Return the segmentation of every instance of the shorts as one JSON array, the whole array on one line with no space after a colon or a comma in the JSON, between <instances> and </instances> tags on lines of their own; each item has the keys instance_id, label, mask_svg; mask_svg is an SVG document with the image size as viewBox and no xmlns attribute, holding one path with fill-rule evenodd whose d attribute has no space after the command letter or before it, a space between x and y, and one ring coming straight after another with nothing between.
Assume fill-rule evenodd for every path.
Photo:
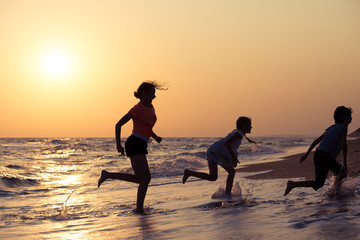
<instances>
[{"instance_id":1,"label":"shorts","mask_svg":"<svg viewBox=\"0 0 360 240\"><path fill-rule=\"evenodd\" d=\"M135 136L129 136L126 141L125 143L125 147L126 155L129 156L140 155L144 155L148 154L147 147L148 147L147 142Z\"/></svg>"},{"instance_id":2,"label":"shorts","mask_svg":"<svg viewBox=\"0 0 360 240\"><path fill-rule=\"evenodd\" d=\"M214 147L209 147L209 148L207 151L207 161L210 162L215 163L219 165L225 169L229 168L233 168L232 160L230 156L226 156L222 154L219 154Z\"/></svg>"},{"instance_id":3,"label":"shorts","mask_svg":"<svg viewBox=\"0 0 360 240\"><path fill-rule=\"evenodd\" d=\"M315 173L316 175L315 180L313 184L313 189L316 190L320 188L324 185L329 170L333 172L336 176L337 175L339 174L342 168L342 166L332 157L328 153L317 149L315 152L314 157Z\"/></svg>"}]
</instances>

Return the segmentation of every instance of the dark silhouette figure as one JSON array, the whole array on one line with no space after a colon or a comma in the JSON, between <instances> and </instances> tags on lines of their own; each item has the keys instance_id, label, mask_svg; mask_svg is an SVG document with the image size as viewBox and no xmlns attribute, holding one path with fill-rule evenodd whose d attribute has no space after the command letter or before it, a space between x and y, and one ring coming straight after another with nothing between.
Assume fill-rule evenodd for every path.
<instances>
[{"instance_id":1,"label":"dark silhouette figure","mask_svg":"<svg viewBox=\"0 0 360 240\"><path fill-rule=\"evenodd\" d=\"M232 186L235 174L235 169L234 169L239 161L237 160L238 155L237 150L240 145L244 136L250 143L256 143L251 140L247 138L245 134L251 132L251 119L246 117L239 117L236 124L236 129L234 130L225 137L211 145L207 151L207 157L209 170L209 174L200 172L193 171L186 169L184 170L183 181L183 185L187 180L191 176L211 181L216 181L218 176L218 165L222 166L228 173L227 181L226 186L226 194L231 195Z\"/></svg>"},{"instance_id":2,"label":"dark silhouette figure","mask_svg":"<svg viewBox=\"0 0 360 240\"><path fill-rule=\"evenodd\" d=\"M305 160L316 145L320 143L319 147L316 150L314 155L315 175L315 180L307 181L288 181L287 184L284 195L285 197L293 188L300 187L312 187L316 191L324 185L329 170L333 172L337 177L336 183L339 185L342 179L346 177L347 167L347 136L348 126L352 120L352 109L340 106L335 109L334 116L335 124L326 129L326 131L311 144L306 154L300 158L300 164ZM343 151L343 161L344 166L341 166L336 160L336 158L341 151Z\"/></svg>"},{"instance_id":3,"label":"dark silhouette figure","mask_svg":"<svg viewBox=\"0 0 360 240\"><path fill-rule=\"evenodd\" d=\"M148 82L143 82L134 94L134 96L140 100L138 104L133 107L130 111L121 118L116 125L115 130L117 148L118 152L123 155L126 150L126 155L130 158L131 164L134 174L128 174L117 172L108 172L103 170L98 181L98 188L106 179L117 179L130 182L137 183L139 184L137 198L136 213L144 213L144 202L149 183L151 179L151 175L146 156L148 154L147 147L148 140L152 137L159 143L162 141L162 138L156 135L152 130L157 120L154 107L153 107L152 102L155 97L155 89L166 90L161 85L153 81ZM121 143L121 127L131 119L133 120L133 132L127 139L125 143L125 150Z\"/></svg>"}]
</instances>

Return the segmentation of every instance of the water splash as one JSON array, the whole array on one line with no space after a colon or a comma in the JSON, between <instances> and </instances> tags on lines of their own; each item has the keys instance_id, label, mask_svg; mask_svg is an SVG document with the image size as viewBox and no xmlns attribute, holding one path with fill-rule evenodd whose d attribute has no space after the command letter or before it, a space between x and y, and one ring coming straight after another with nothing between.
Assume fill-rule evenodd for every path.
<instances>
[{"instance_id":1,"label":"water splash","mask_svg":"<svg viewBox=\"0 0 360 240\"><path fill-rule=\"evenodd\" d=\"M220 185L218 189L213 193L211 197L212 199L223 198L227 198L228 196L225 191L226 187L224 183L220 183ZM231 197L241 197L242 195L242 190L239 183L237 182L236 181L233 185L232 191L231 193Z\"/></svg>"},{"instance_id":2,"label":"water splash","mask_svg":"<svg viewBox=\"0 0 360 240\"><path fill-rule=\"evenodd\" d=\"M220 183L220 185L218 189L212 194L211 198L214 199L220 199L220 201L212 201L212 202L200 205L199 207L206 210L214 209L225 208L240 206L246 205L248 204L248 200L242 196L242 189L239 183L235 182L233 186L232 193L231 195L226 194L225 188L226 188L225 183Z\"/></svg>"},{"instance_id":3,"label":"water splash","mask_svg":"<svg viewBox=\"0 0 360 240\"><path fill-rule=\"evenodd\" d=\"M360 178L359 177L355 178L346 178L342 180L340 183L338 178L334 176L333 175L330 179L330 186L324 191L323 196L325 196L331 199L344 199L352 197L356 196L355 195L357 186L360 182Z\"/></svg>"},{"instance_id":4,"label":"water splash","mask_svg":"<svg viewBox=\"0 0 360 240\"><path fill-rule=\"evenodd\" d=\"M72 194L77 190L73 190L69 195L65 201L62 206L62 209L59 215L59 217L64 218L68 218L69 216L67 209L67 205L66 207L67 202Z\"/></svg>"}]
</instances>

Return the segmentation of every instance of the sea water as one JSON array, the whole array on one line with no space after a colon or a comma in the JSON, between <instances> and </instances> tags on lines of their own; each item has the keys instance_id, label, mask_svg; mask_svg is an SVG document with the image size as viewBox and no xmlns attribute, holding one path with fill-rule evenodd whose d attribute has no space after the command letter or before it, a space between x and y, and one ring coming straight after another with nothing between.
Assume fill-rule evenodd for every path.
<instances>
[{"instance_id":1,"label":"sea water","mask_svg":"<svg viewBox=\"0 0 360 240\"><path fill-rule=\"evenodd\" d=\"M190 177L185 185L181 183L182 175L185 168L207 172L206 149L219 138L165 138L161 144L150 143L148 157L152 178L145 201L146 215L134 214L137 188L136 184L115 180L108 180L97 189L97 181L102 169L132 173L129 158L117 154L113 138L13 138L0 140L0 141L0 239L310 239L360 239L359 178L346 179L341 188L335 191L333 182L335 178L330 178L322 189L316 191L304 188L294 189L287 197L282 196L288 179L252 180L244 178L248 173L236 173L232 198L227 198L224 193L224 189L227 173L219 167L219 178L215 183ZM244 141L239 150L240 165L279 160L282 156L305 151L315 138L307 137L259 137L253 139L259 143L254 145Z\"/></svg>"}]
</instances>

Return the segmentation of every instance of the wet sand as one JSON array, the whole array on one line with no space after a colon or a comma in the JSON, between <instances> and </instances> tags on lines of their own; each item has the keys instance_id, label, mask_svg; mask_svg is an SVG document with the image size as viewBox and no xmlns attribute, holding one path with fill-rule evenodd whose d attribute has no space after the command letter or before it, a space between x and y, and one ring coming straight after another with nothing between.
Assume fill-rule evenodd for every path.
<instances>
[{"instance_id":1,"label":"wet sand","mask_svg":"<svg viewBox=\"0 0 360 240\"><path fill-rule=\"evenodd\" d=\"M267 179L290 178L298 178L313 179L315 175L313 160L313 156L314 152L312 152L304 162L300 164L300 158L304 153L288 156L284 157L283 160L273 162L257 164L246 166L236 169L237 172L257 172L271 170L273 171L267 173L246 177L250 179ZM355 140L348 140L348 176L353 177L360 176L360 138ZM338 162L343 165L343 156L341 151L337 159Z\"/></svg>"}]
</instances>

